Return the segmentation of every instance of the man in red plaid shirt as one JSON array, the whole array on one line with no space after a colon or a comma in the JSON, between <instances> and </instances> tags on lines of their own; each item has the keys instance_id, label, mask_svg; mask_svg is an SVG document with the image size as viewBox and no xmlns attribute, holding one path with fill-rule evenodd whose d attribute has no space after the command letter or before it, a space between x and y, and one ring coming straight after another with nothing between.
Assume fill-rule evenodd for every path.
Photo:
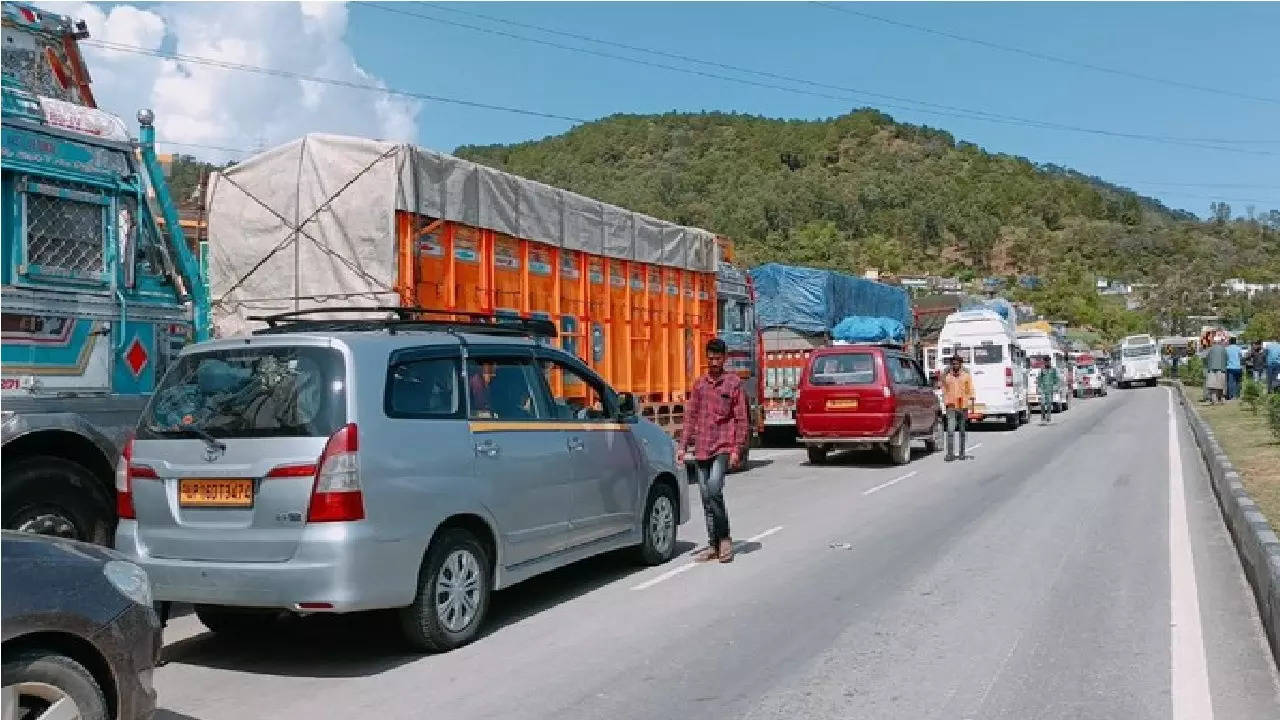
<instances>
[{"instance_id":1,"label":"man in red plaid shirt","mask_svg":"<svg viewBox=\"0 0 1280 720\"><path fill-rule=\"evenodd\" d=\"M676 444L676 462L683 462L686 450L692 445L708 530L709 544L696 558L703 562L718 559L722 564L733 560L733 550L723 492L725 475L728 469L739 465L749 431L745 400L740 377L724 370L727 349L723 340L716 338L708 342L706 348L707 372L696 380L685 405L684 422Z\"/></svg>"}]
</instances>

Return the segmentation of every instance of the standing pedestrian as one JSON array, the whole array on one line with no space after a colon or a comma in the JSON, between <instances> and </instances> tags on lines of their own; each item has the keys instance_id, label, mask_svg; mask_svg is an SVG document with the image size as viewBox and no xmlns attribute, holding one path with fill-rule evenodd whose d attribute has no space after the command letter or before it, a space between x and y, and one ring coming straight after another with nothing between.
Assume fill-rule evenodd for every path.
<instances>
[{"instance_id":1,"label":"standing pedestrian","mask_svg":"<svg viewBox=\"0 0 1280 720\"><path fill-rule=\"evenodd\" d=\"M1227 351L1224 344L1220 341L1215 341L1206 354L1206 367L1205 388L1207 401L1213 403L1222 403L1226 386Z\"/></svg>"},{"instance_id":2,"label":"standing pedestrian","mask_svg":"<svg viewBox=\"0 0 1280 720\"><path fill-rule=\"evenodd\" d=\"M1250 374L1254 380L1265 385L1266 379L1266 355L1262 340L1255 340L1251 345L1248 354L1248 369Z\"/></svg>"},{"instance_id":3,"label":"standing pedestrian","mask_svg":"<svg viewBox=\"0 0 1280 720\"><path fill-rule=\"evenodd\" d=\"M965 449L968 414L974 405L975 394L972 377L963 366L963 359L960 354L960 349L956 348L950 359L949 370L942 375L942 382L947 424L946 452L945 461L967 458ZM959 455L953 453L955 436L959 434Z\"/></svg>"},{"instance_id":4,"label":"standing pedestrian","mask_svg":"<svg viewBox=\"0 0 1280 720\"><path fill-rule=\"evenodd\" d=\"M1040 409L1042 417L1042 425L1051 423L1055 395L1059 386L1059 377L1056 369L1052 364L1049 358L1045 358L1044 365L1037 379L1037 387L1040 398Z\"/></svg>"},{"instance_id":5,"label":"standing pedestrian","mask_svg":"<svg viewBox=\"0 0 1280 720\"><path fill-rule=\"evenodd\" d=\"M1242 349L1239 345L1236 337L1231 337L1226 349L1227 355L1226 374L1227 378L1226 399L1231 400L1239 396L1243 373L1242 354Z\"/></svg>"},{"instance_id":6,"label":"standing pedestrian","mask_svg":"<svg viewBox=\"0 0 1280 720\"><path fill-rule=\"evenodd\" d=\"M723 340L715 337L706 344L707 372L695 380L685 406L683 425L676 444L676 463L682 463L688 447L693 445L695 465L706 519L709 543L696 559L701 562L717 559L723 563L731 562L734 553L723 492L726 472L741 463L741 449L745 446L749 430L744 392L739 376L724 370L727 348Z\"/></svg>"},{"instance_id":7,"label":"standing pedestrian","mask_svg":"<svg viewBox=\"0 0 1280 720\"><path fill-rule=\"evenodd\" d=\"M1280 392L1280 341L1272 341L1267 344L1265 349L1266 381L1268 392Z\"/></svg>"}]
</instances>

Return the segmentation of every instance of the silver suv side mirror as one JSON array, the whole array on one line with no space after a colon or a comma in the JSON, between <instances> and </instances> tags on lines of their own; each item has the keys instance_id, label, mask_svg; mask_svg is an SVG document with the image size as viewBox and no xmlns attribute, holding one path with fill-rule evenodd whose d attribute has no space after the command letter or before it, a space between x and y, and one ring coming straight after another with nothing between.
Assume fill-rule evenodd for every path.
<instances>
[{"instance_id":1,"label":"silver suv side mirror","mask_svg":"<svg viewBox=\"0 0 1280 720\"><path fill-rule=\"evenodd\" d=\"M638 404L634 395L629 392L621 392L618 397L618 411L621 418L630 418L638 415Z\"/></svg>"}]
</instances>

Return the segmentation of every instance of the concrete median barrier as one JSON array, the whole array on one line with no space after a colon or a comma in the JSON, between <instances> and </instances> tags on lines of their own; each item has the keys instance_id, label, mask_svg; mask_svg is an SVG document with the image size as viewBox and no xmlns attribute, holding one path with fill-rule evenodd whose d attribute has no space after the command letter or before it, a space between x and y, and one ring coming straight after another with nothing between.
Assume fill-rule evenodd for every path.
<instances>
[{"instance_id":1,"label":"concrete median barrier","mask_svg":"<svg viewBox=\"0 0 1280 720\"><path fill-rule=\"evenodd\" d=\"M1280 539L1242 484L1240 476L1219 443L1210 425L1202 418L1180 383L1170 383L1177 394L1206 465L1227 526L1233 538L1246 575L1253 589L1265 630L1274 658L1280 661Z\"/></svg>"}]
</instances>

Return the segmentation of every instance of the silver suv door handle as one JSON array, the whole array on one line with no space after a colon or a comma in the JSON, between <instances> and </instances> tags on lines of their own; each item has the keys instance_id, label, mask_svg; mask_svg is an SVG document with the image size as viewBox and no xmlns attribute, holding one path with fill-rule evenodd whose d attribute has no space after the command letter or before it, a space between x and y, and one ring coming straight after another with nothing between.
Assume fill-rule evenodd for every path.
<instances>
[{"instance_id":1,"label":"silver suv door handle","mask_svg":"<svg viewBox=\"0 0 1280 720\"><path fill-rule=\"evenodd\" d=\"M500 448L493 440L487 440L475 444L475 452L477 456L497 457L500 452Z\"/></svg>"},{"instance_id":2,"label":"silver suv door handle","mask_svg":"<svg viewBox=\"0 0 1280 720\"><path fill-rule=\"evenodd\" d=\"M574 437L570 437L567 441L567 446L570 451L581 451L585 450L585 445L580 438Z\"/></svg>"}]
</instances>

